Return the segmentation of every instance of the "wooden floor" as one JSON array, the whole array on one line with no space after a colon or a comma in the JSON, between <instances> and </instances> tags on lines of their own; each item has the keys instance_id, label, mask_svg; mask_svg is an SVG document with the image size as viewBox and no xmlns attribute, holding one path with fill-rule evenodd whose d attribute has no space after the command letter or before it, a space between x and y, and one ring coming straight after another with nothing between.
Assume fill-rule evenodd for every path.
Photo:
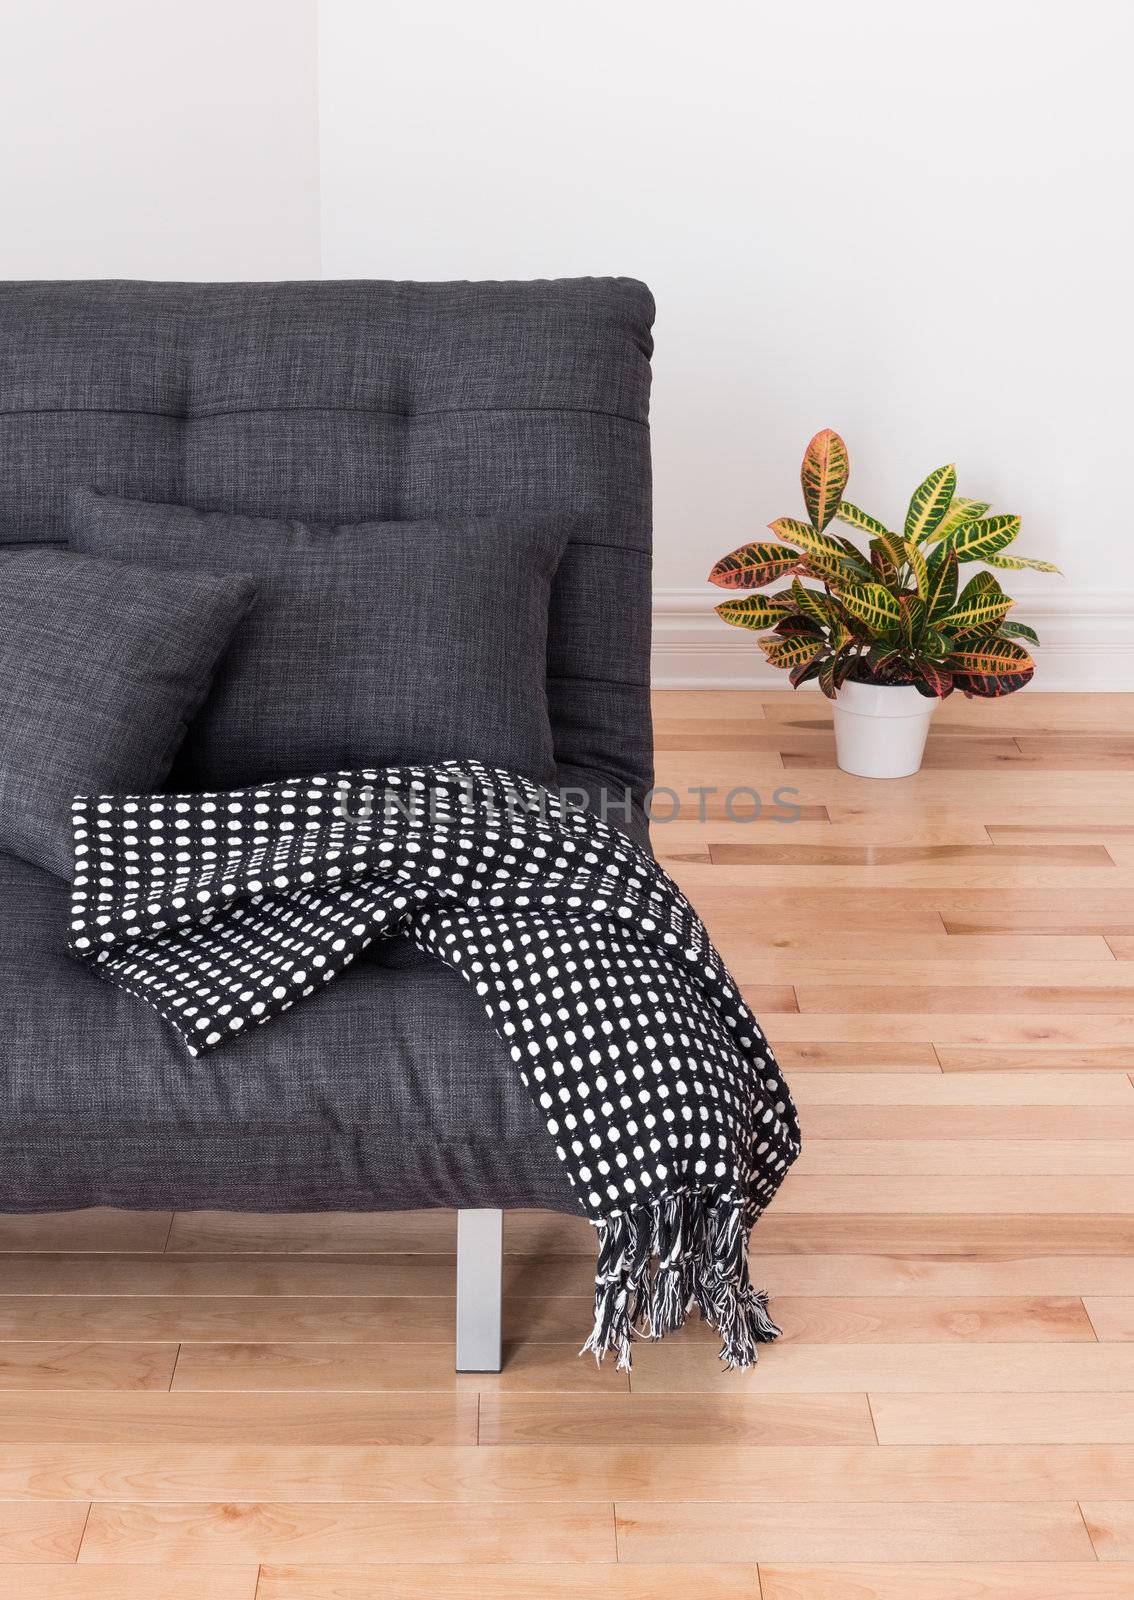
<instances>
[{"instance_id":1,"label":"wooden floor","mask_svg":"<svg viewBox=\"0 0 1134 1600\"><path fill-rule=\"evenodd\" d=\"M718 787L697 818L655 828L658 851L697 903L778 1048L801 1105L806 1151L755 1241L755 1261L786 1334L745 1377L723 1376L703 1329L639 1350L632 1380L575 1358L587 1321L590 1230L575 1220L520 1213L508 1219L507 1367L499 1378L453 1377L453 1220L449 1215L287 1217L97 1213L0 1221L0 1591L6 1600L582 1600L757 1600L1131 1600L1134 1570L1134 697L1020 695L996 704L951 700L938 715L925 769L916 779L872 784L837 772L826 704L818 696L671 693L659 696L658 783ZM729 787L757 788L769 810L757 824L727 820ZM773 791L787 786L803 810L799 822L773 821Z\"/></svg>"}]
</instances>

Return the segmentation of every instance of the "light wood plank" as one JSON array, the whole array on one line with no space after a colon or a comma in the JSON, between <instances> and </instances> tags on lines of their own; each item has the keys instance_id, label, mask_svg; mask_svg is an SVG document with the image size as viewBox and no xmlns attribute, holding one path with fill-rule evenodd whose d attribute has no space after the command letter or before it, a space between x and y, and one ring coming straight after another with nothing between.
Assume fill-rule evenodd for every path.
<instances>
[{"instance_id":1,"label":"light wood plank","mask_svg":"<svg viewBox=\"0 0 1134 1600\"><path fill-rule=\"evenodd\" d=\"M886 1044L867 1043L805 1042L777 1044L776 1051L777 1061L785 1074L812 1071L862 1072L866 1071L925 1072L939 1073L941 1069L934 1047L930 1042L897 1042Z\"/></svg>"},{"instance_id":2,"label":"light wood plank","mask_svg":"<svg viewBox=\"0 0 1134 1600\"><path fill-rule=\"evenodd\" d=\"M1134 1180L1124 1177L1091 1177L1063 1176L1048 1178L1005 1176L982 1177L880 1176L865 1182L861 1177L809 1177L790 1173L776 1201L779 1214L847 1211L901 1213L1026 1215L1038 1218L1047 1213L1068 1214L1077 1213L1134 1214Z\"/></svg>"},{"instance_id":3,"label":"light wood plank","mask_svg":"<svg viewBox=\"0 0 1134 1600\"><path fill-rule=\"evenodd\" d=\"M942 1071L968 1072L973 1071L1033 1071L1042 1070L1070 1072L1126 1071L1134 1057L1131 1049L1121 1046L1093 1048L991 1048L937 1045L936 1052Z\"/></svg>"},{"instance_id":4,"label":"light wood plank","mask_svg":"<svg viewBox=\"0 0 1134 1600\"><path fill-rule=\"evenodd\" d=\"M761 1564L759 1570L763 1600L1071 1600L1126 1600L1134 1591L1134 1566L1104 1566L1097 1563L978 1563L804 1564Z\"/></svg>"},{"instance_id":5,"label":"light wood plank","mask_svg":"<svg viewBox=\"0 0 1134 1600\"><path fill-rule=\"evenodd\" d=\"M658 1504L627 1499L616 1502L620 1559L624 1561L682 1562L707 1559L771 1561L1082 1561L1091 1559L1092 1547L1075 1502L1020 1503L970 1502L962 1506L914 1503L816 1505L812 1503Z\"/></svg>"},{"instance_id":6,"label":"light wood plank","mask_svg":"<svg viewBox=\"0 0 1134 1600\"><path fill-rule=\"evenodd\" d=\"M1128 1215L1107 1216L1099 1214L989 1216L959 1212L944 1215L801 1213L782 1213L774 1209L759 1221L752 1246L756 1257L796 1252L857 1254L870 1253L959 1256L992 1260L1021 1255L1130 1255L1130 1223Z\"/></svg>"},{"instance_id":7,"label":"light wood plank","mask_svg":"<svg viewBox=\"0 0 1134 1600\"><path fill-rule=\"evenodd\" d=\"M455 1301L442 1297L289 1297L276 1299L232 1295L211 1297L0 1296L0 1339L74 1341L81 1339L161 1341L168 1340L281 1341L329 1339L336 1342L426 1339L439 1342L452 1335Z\"/></svg>"},{"instance_id":8,"label":"light wood plank","mask_svg":"<svg viewBox=\"0 0 1134 1600\"><path fill-rule=\"evenodd\" d=\"M168 1390L177 1358L176 1343L156 1344L9 1342L0 1344L0 1390ZM7 1275L0 1271L0 1281Z\"/></svg>"},{"instance_id":9,"label":"light wood plank","mask_svg":"<svg viewBox=\"0 0 1134 1600\"><path fill-rule=\"evenodd\" d=\"M1059 1175L1124 1176L1134 1174L1134 1141L1020 1140L1016 1141L910 1140L808 1140L792 1172L798 1176L957 1176L962 1177Z\"/></svg>"},{"instance_id":10,"label":"light wood plank","mask_svg":"<svg viewBox=\"0 0 1134 1600\"><path fill-rule=\"evenodd\" d=\"M542 1445L616 1445L632 1439L636 1447L760 1444L774 1439L780 1445L871 1444L876 1442L866 1395L856 1394L763 1397L727 1395L656 1398L648 1394L604 1395L600 1397L496 1394L481 1396L479 1441L482 1446Z\"/></svg>"},{"instance_id":11,"label":"light wood plank","mask_svg":"<svg viewBox=\"0 0 1134 1600\"><path fill-rule=\"evenodd\" d=\"M33 1393L0 1395L0 1443L150 1441L171 1444L214 1443L281 1444L475 1444L477 1436L477 1403L475 1394L253 1394L167 1393Z\"/></svg>"},{"instance_id":12,"label":"light wood plank","mask_svg":"<svg viewBox=\"0 0 1134 1600\"><path fill-rule=\"evenodd\" d=\"M1084 1302L1088 1315L1100 1341L1134 1341L1134 1296L1097 1297L1093 1296ZM1131 1238L1131 1248L1134 1253L1134 1229Z\"/></svg>"},{"instance_id":13,"label":"light wood plank","mask_svg":"<svg viewBox=\"0 0 1134 1600\"><path fill-rule=\"evenodd\" d=\"M208 1600L260 1600L257 1593L258 1567L254 1565L209 1568L206 1573L146 1568L107 1567L97 1568L72 1564L5 1568L4 1575L6 1600L203 1600L203 1590L207 1590Z\"/></svg>"},{"instance_id":14,"label":"light wood plank","mask_svg":"<svg viewBox=\"0 0 1134 1600\"><path fill-rule=\"evenodd\" d=\"M1082 1502L1082 1513L1098 1558L1102 1562L1134 1562L1134 1499Z\"/></svg>"},{"instance_id":15,"label":"light wood plank","mask_svg":"<svg viewBox=\"0 0 1134 1600\"><path fill-rule=\"evenodd\" d=\"M780 1296L772 1308L789 1341L813 1343L889 1343L959 1341L1090 1341L1096 1336L1082 1303L1077 1297L1033 1296L864 1297L807 1298Z\"/></svg>"},{"instance_id":16,"label":"light wood plank","mask_svg":"<svg viewBox=\"0 0 1134 1600\"><path fill-rule=\"evenodd\" d=\"M610 1503L541 1503L537 1516L525 1505L399 1505L267 1503L160 1505L106 1503L92 1506L79 1556L80 1561L211 1566L249 1561L281 1563L415 1564L526 1561L608 1563L617 1559Z\"/></svg>"},{"instance_id":17,"label":"light wood plank","mask_svg":"<svg viewBox=\"0 0 1134 1600\"><path fill-rule=\"evenodd\" d=\"M1060 1296L1134 1294L1134 1255L1013 1257L1000 1255L984 1259L907 1255L772 1255L760 1262L760 1281L772 1296L881 1294L984 1296L991 1295Z\"/></svg>"},{"instance_id":18,"label":"light wood plank","mask_svg":"<svg viewBox=\"0 0 1134 1600\"><path fill-rule=\"evenodd\" d=\"M5 1293L50 1296L85 1295L147 1297L176 1295L188 1297L235 1296L453 1296L455 1284L455 1257L437 1253L406 1255L299 1257L235 1255L89 1256L7 1256L0 1271L0 1285ZM517 1287L523 1278L522 1263L512 1269Z\"/></svg>"},{"instance_id":19,"label":"light wood plank","mask_svg":"<svg viewBox=\"0 0 1134 1600\"><path fill-rule=\"evenodd\" d=\"M603 1569L600 1580L591 1569L545 1565L498 1565L490 1567L461 1566L429 1567L383 1567L380 1579L380 1600L504 1600L598 1600L601 1586L601 1600L656 1600L674 1581L670 1567L620 1565ZM257 1600L377 1600L373 1572L342 1567L282 1567L269 1565L262 1568ZM688 1596L712 1596L714 1600L760 1600L759 1578L754 1564L691 1564L681 1567L680 1583Z\"/></svg>"},{"instance_id":20,"label":"light wood plank","mask_svg":"<svg viewBox=\"0 0 1134 1600\"><path fill-rule=\"evenodd\" d=\"M1059 1073L973 1073L961 1077L941 1075L853 1074L810 1077L792 1086L793 1097L800 1106L830 1105L851 1106L880 1105L985 1106L1104 1105L1134 1108L1134 1087L1122 1073L1073 1074Z\"/></svg>"},{"instance_id":21,"label":"light wood plank","mask_svg":"<svg viewBox=\"0 0 1134 1600\"><path fill-rule=\"evenodd\" d=\"M163 1251L170 1228L172 1214L94 1208L86 1210L45 1214L0 1214L0 1251L93 1251L100 1252Z\"/></svg>"},{"instance_id":22,"label":"light wood plank","mask_svg":"<svg viewBox=\"0 0 1134 1600\"><path fill-rule=\"evenodd\" d=\"M1042 1012L1037 1016L1034 1011L974 1012L810 1012L770 1016L767 1032L774 1047L798 1040L847 1042L870 1040L897 1042L904 1038L931 1039L936 1045L1020 1046L1083 1047L1120 1044L1129 1040L1134 1029L1134 1015L1123 1012Z\"/></svg>"},{"instance_id":23,"label":"light wood plank","mask_svg":"<svg viewBox=\"0 0 1134 1600\"><path fill-rule=\"evenodd\" d=\"M81 1491L99 1503L189 1506L284 1504L326 1507L330 1516L342 1505L517 1507L537 1524L545 1504L595 1506L631 1489L637 1497L659 1502L760 1502L961 1504L990 1498L1020 1503L1114 1498L1127 1491L1134 1467L1134 1447L1124 1445L838 1446L639 1446L629 1439L616 1446L421 1447L41 1444L0 1450L0 1482L13 1500L41 1503Z\"/></svg>"},{"instance_id":24,"label":"light wood plank","mask_svg":"<svg viewBox=\"0 0 1134 1600\"><path fill-rule=\"evenodd\" d=\"M791 983L798 989L859 986L879 991L896 988L916 995L936 989L957 990L988 989L1005 993L1004 1011L1019 1010L1010 1000L1019 988L1038 988L1060 992L1113 990L1121 997L1134 995L1134 967L1111 957L1092 961L982 959L978 961L959 959L955 953L951 958L925 960L899 959L883 963L874 957L862 958L847 954L840 958L772 954L753 964L758 979L766 984ZM901 1004L879 1009L919 1011L929 1009L921 1004L907 1004L904 992ZM973 1010L966 1001L958 1009Z\"/></svg>"},{"instance_id":25,"label":"light wood plank","mask_svg":"<svg viewBox=\"0 0 1134 1600\"><path fill-rule=\"evenodd\" d=\"M628 1377L609 1361L599 1368L592 1360L579 1358L579 1343L555 1345L523 1341L505 1347L505 1367L500 1374L455 1374L453 1344L182 1344L173 1390L206 1391L447 1391L455 1389L488 1392L498 1389L546 1393L613 1394L628 1392Z\"/></svg>"},{"instance_id":26,"label":"light wood plank","mask_svg":"<svg viewBox=\"0 0 1134 1600\"><path fill-rule=\"evenodd\" d=\"M832 1138L895 1140L939 1139L984 1140L1128 1140L1134 1137L1134 1103L1124 1110L1114 1106L1009 1106L1005 1105L917 1106L900 1105L836 1106L807 1105L806 1137L809 1144Z\"/></svg>"},{"instance_id":27,"label":"light wood plank","mask_svg":"<svg viewBox=\"0 0 1134 1600\"><path fill-rule=\"evenodd\" d=\"M871 1404L879 1442L884 1445L929 1444L1027 1444L1046 1445L1092 1443L1134 1444L1134 1393L1065 1393L1035 1392L1009 1395L953 1394L947 1396L871 1395Z\"/></svg>"},{"instance_id":28,"label":"light wood plank","mask_svg":"<svg viewBox=\"0 0 1134 1600\"><path fill-rule=\"evenodd\" d=\"M1081 1011L1093 1019L1112 1012L1130 1019L1134 1028L1134 1008L1131 1004L1132 992L1128 985L1098 985L1091 987L1070 984L1043 986L1002 985L988 986L981 982L964 985L925 984L889 989L882 981L875 984L809 983L800 980L796 987L798 1006L777 1005L774 1009L847 1014L870 1011L927 1016L939 1013L975 1015L985 1012L1019 1015L1050 1011L1067 1017ZM755 986L752 991L757 998L748 1002L759 1013L759 993L768 986ZM750 987L744 985L743 991L747 999Z\"/></svg>"},{"instance_id":29,"label":"light wood plank","mask_svg":"<svg viewBox=\"0 0 1134 1600\"><path fill-rule=\"evenodd\" d=\"M53 1503L19 1503L0 1500L0 1569L10 1564L31 1564L69 1562L75 1560L90 1507L85 1503L61 1500ZM7 1581L0 1570L0 1582L7 1590Z\"/></svg>"},{"instance_id":30,"label":"light wood plank","mask_svg":"<svg viewBox=\"0 0 1134 1600\"><path fill-rule=\"evenodd\" d=\"M948 1395L965 1392L1005 1393L1101 1391L1120 1393L1134 1389L1134 1349L1126 1344L1027 1342L1005 1343L956 1342L815 1344L783 1339L763 1349L756 1367L727 1381L737 1394L868 1392ZM721 1370L715 1351L706 1343L667 1341L636 1347L631 1383L634 1394L721 1393Z\"/></svg>"}]
</instances>

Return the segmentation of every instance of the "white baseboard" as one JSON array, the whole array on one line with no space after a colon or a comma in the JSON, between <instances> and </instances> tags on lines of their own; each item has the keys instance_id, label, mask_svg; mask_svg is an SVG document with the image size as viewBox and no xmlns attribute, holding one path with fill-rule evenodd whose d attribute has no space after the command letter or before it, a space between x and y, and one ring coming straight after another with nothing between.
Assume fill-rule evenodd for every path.
<instances>
[{"instance_id":1,"label":"white baseboard","mask_svg":"<svg viewBox=\"0 0 1134 1600\"><path fill-rule=\"evenodd\" d=\"M1018 607L1019 619L1034 625L1043 643L1036 651L1037 671L1030 688L1049 691L1134 691L1134 591L1081 591L1073 594L1021 596ZM767 665L753 635L722 623L712 608L722 598L721 591L708 587L687 589L665 588L654 591L653 684L657 689L787 688L786 674Z\"/></svg>"}]
</instances>

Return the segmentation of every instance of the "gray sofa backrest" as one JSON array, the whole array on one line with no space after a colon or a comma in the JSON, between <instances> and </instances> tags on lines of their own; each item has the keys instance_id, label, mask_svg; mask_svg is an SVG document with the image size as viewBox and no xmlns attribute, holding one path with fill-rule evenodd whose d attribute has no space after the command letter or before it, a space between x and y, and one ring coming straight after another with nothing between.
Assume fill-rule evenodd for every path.
<instances>
[{"instance_id":1,"label":"gray sofa backrest","mask_svg":"<svg viewBox=\"0 0 1134 1600\"><path fill-rule=\"evenodd\" d=\"M648 693L651 529L648 409L653 301L644 285L626 278L520 283L291 282L274 284L177 284L103 281L0 284L0 543L57 541L66 489L80 484L118 495L312 521L439 518L508 509L565 510L583 521L556 580L549 639L548 692L562 781L629 785L639 797L652 780Z\"/></svg>"}]
</instances>

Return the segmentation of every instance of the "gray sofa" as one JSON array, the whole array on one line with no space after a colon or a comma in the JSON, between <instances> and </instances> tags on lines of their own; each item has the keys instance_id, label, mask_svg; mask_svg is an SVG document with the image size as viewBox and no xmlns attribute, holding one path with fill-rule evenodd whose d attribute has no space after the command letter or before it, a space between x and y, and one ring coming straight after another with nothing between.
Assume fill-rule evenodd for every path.
<instances>
[{"instance_id":1,"label":"gray sofa","mask_svg":"<svg viewBox=\"0 0 1134 1600\"><path fill-rule=\"evenodd\" d=\"M0 285L0 543L58 541L66 489L76 484L137 498L316 521L440 518L518 508L583 512L589 536L572 544L557 577L550 621L547 688L561 778L572 785L634 791L633 832L644 835L640 804L652 778L649 708L650 472L648 423L652 301L644 285L623 278L505 284L352 282L195 285L113 282ZM92 1206L277 1210L575 1206L548 1136L477 1000L457 976L432 965L368 961L234 1050L190 1061L150 1010L98 980L66 955L67 885L26 863L0 855L0 1211L39 1211Z\"/></svg>"}]
</instances>

